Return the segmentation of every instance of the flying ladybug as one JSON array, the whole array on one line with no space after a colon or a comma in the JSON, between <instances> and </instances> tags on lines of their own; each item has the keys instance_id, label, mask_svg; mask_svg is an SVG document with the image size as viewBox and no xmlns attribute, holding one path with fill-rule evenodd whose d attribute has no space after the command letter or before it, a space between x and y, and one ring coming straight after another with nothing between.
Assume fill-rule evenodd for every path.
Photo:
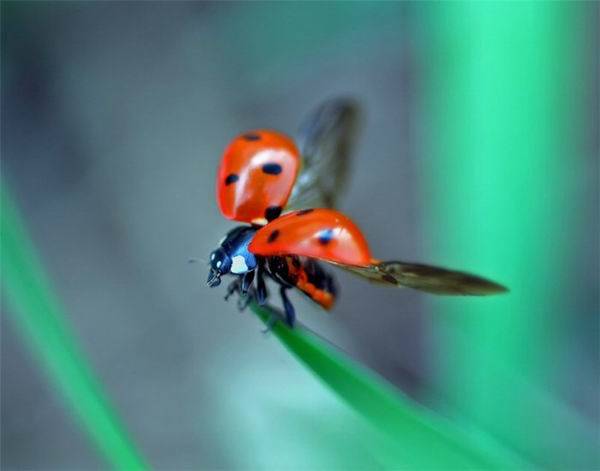
<instances>
[{"instance_id":1,"label":"flying ladybug","mask_svg":"<svg viewBox=\"0 0 600 471\"><path fill-rule=\"evenodd\" d=\"M398 261L382 261L373 257L364 235L352 220L335 209L337 198L346 181L359 118L359 108L351 99L339 98L325 102L314 111L301 127L297 144L282 132L266 129L251 130L238 136L226 147L217 174L216 195L219 208L224 217L244 224L230 230L210 256L210 270L207 283L211 288L219 285L224 274L234 275L225 299L237 292L246 300L253 298L262 306L268 298L265 276L278 284L288 326L294 326L295 310L286 294L294 287L328 311L336 301L337 290L334 278L324 267L324 262L349 271L370 281L389 286L407 287L442 295L489 295L508 291L503 285L475 275L428 265Z\"/></svg>"}]
</instances>

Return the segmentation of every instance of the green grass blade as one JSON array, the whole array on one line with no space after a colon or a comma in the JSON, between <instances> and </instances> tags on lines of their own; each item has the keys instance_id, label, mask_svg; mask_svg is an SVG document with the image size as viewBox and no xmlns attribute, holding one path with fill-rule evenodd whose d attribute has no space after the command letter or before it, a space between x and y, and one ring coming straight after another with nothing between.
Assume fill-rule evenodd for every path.
<instances>
[{"instance_id":1,"label":"green grass blade","mask_svg":"<svg viewBox=\"0 0 600 471\"><path fill-rule=\"evenodd\" d=\"M524 468L524 463L510 453L491 442L483 435L476 436L467 434L403 397L389 384L336 351L310 332L300 326L291 329L278 319L273 326L272 332L289 351L340 398L377 430L370 444L378 447L378 458L391 468L429 469L433 468L442 469L456 468L465 469L495 469ZM251 303L250 307L261 320L266 323L279 313L270 308Z\"/></svg>"},{"instance_id":2,"label":"green grass blade","mask_svg":"<svg viewBox=\"0 0 600 471\"><path fill-rule=\"evenodd\" d=\"M147 469L148 467L125 432L123 426L108 402L99 383L78 347L72 333L68 328L65 314L45 275L31 242L4 185L0 194L0 216L2 289L7 301L12 319L58 392L62 394L66 407L72 411L98 450L115 469Z\"/></svg>"}]
</instances>

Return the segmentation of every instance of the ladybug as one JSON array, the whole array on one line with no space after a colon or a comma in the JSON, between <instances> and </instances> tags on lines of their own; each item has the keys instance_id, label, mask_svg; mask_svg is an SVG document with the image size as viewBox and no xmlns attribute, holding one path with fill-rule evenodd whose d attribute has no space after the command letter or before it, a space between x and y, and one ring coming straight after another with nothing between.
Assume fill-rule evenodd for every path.
<instances>
[{"instance_id":1,"label":"ladybug","mask_svg":"<svg viewBox=\"0 0 600 471\"><path fill-rule=\"evenodd\" d=\"M243 304L253 298L262 306L268 298L265 276L278 284L288 326L294 326L295 311L286 293L294 287L328 311L336 301L337 290L334 278L323 266L322 261L352 272L371 281L390 286L413 288L437 294L460 295L488 295L508 291L502 285L475 275L428 265L396 261L381 261L372 257L367 241L358 227L345 215L334 209L338 195L346 180L359 116L358 106L351 100L340 98L325 102L310 115L300 130L298 145L289 137L277 131L266 129L253 130L237 136L226 148L217 173L216 194L218 205L224 217L245 224L230 230L210 256L208 286L219 286L222 275L233 275L234 279L228 288L226 298L239 292Z\"/></svg>"}]
</instances>

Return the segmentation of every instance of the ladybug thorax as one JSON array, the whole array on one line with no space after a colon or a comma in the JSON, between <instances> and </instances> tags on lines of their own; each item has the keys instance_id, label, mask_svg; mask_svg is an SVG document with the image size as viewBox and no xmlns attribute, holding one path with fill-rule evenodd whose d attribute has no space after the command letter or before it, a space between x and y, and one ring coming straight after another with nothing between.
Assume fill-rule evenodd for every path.
<instances>
[{"instance_id":1,"label":"ladybug thorax","mask_svg":"<svg viewBox=\"0 0 600 471\"><path fill-rule=\"evenodd\" d=\"M255 255L248 250L248 246L256 231L255 227L249 226L238 226L229 232L222 240L219 247L211 253L209 263L210 267L209 282L212 286L216 286L220 281L220 276L226 274L240 275L256 269L257 265L257 261ZM210 281L212 278L212 285Z\"/></svg>"}]
</instances>

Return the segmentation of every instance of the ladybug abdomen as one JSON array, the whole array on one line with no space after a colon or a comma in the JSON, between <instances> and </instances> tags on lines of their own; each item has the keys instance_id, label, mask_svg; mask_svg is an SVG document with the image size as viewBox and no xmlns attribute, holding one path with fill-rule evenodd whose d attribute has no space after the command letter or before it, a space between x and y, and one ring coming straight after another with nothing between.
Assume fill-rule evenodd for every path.
<instances>
[{"instance_id":1,"label":"ladybug abdomen","mask_svg":"<svg viewBox=\"0 0 600 471\"><path fill-rule=\"evenodd\" d=\"M337 291L334 278L326 271L322 267L316 260L291 255L293 256L275 257L268 258L268 268L271 275L275 280L281 282L285 285L292 286L298 289L324 308L328 310L332 308L335 302Z\"/></svg>"}]
</instances>

